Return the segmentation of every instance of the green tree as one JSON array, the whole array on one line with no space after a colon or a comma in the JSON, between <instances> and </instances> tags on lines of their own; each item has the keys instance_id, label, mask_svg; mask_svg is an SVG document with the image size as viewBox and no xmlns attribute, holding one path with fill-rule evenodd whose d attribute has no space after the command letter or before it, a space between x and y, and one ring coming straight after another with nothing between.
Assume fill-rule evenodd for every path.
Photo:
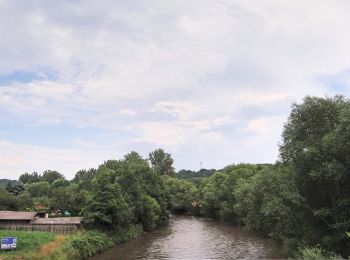
<instances>
[{"instance_id":1,"label":"green tree","mask_svg":"<svg viewBox=\"0 0 350 260\"><path fill-rule=\"evenodd\" d=\"M37 172L32 172L34 173L30 174L26 172L27 173L22 174L19 178L19 182L20 181L25 184L29 183L38 182L39 182L41 177Z\"/></svg>"},{"instance_id":2,"label":"green tree","mask_svg":"<svg viewBox=\"0 0 350 260\"><path fill-rule=\"evenodd\" d=\"M127 226L131 223L132 215L131 209L124 199L120 186L116 181L111 171L104 167L100 167L93 181L94 188L89 195L85 206L83 210L83 222L88 226L93 226L108 230L120 227Z\"/></svg>"},{"instance_id":3,"label":"green tree","mask_svg":"<svg viewBox=\"0 0 350 260\"><path fill-rule=\"evenodd\" d=\"M281 158L286 163L290 164L295 170L295 178L297 187L300 193L305 199L305 220L312 229L307 238L310 243L322 243L325 248L340 252L345 256L350 255L350 242L345 233L350 229L350 162L349 158L350 144L350 102L340 95L330 98L306 97L302 103L293 105L291 114L283 132L283 140L280 149Z\"/></svg>"},{"instance_id":4,"label":"green tree","mask_svg":"<svg viewBox=\"0 0 350 260\"><path fill-rule=\"evenodd\" d=\"M215 219L220 219L220 204L227 199L221 193L221 187L227 178L226 174L219 172L217 172L204 181L201 190L201 213L205 216Z\"/></svg>"},{"instance_id":5,"label":"green tree","mask_svg":"<svg viewBox=\"0 0 350 260\"><path fill-rule=\"evenodd\" d=\"M161 209L159 204L156 199L155 199L148 195L144 195L142 199L143 208L143 212L140 217L140 220L145 230L147 231L152 229L159 223L161 214Z\"/></svg>"},{"instance_id":6,"label":"green tree","mask_svg":"<svg viewBox=\"0 0 350 260\"><path fill-rule=\"evenodd\" d=\"M162 175L172 175L174 174L173 161L171 154L167 153L162 149L157 149L149 154L149 159L151 164L154 171Z\"/></svg>"},{"instance_id":7,"label":"green tree","mask_svg":"<svg viewBox=\"0 0 350 260\"><path fill-rule=\"evenodd\" d=\"M6 190L2 188L0 188L0 210L18 210L18 204L16 198L10 193Z\"/></svg>"},{"instance_id":8,"label":"green tree","mask_svg":"<svg viewBox=\"0 0 350 260\"><path fill-rule=\"evenodd\" d=\"M47 182L36 182L34 183L28 184L27 187L29 193L31 197L40 197L47 196L49 192L50 188L50 184Z\"/></svg>"},{"instance_id":9,"label":"green tree","mask_svg":"<svg viewBox=\"0 0 350 260\"><path fill-rule=\"evenodd\" d=\"M29 192L28 191L24 191L26 192L23 192L19 195L16 198L18 209L19 210L25 211L32 210L33 208L33 200L30 196Z\"/></svg>"},{"instance_id":10,"label":"green tree","mask_svg":"<svg viewBox=\"0 0 350 260\"><path fill-rule=\"evenodd\" d=\"M51 187L51 189L55 189L68 186L70 185L70 182L64 179L56 179L56 180L52 182Z\"/></svg>"},{"instance_id":11,"label":"green tree","mask_svg":"<svg viewBox=\"0 0 350 260\"><path fill-rule=\"evenodd\" d=\"M166 185L169 192L169 204L170 208L173 212L180 213L184 213L186 212L191 213L194 209L192 203L198 203L197 196L198 191L194 184L188 181L174 178L168 176L164 176Z\"/></svg>"},{"instance_id":12,"label":"green tree","mask_svg":"<svg viewBox=\"0 0 350 260\"><path fill-rule=\"evenodd\" d=\"M65 179L63 175L60 173L56 171L55 171L48 170L44 171L42 175L41 180L50 183L48 184L52 184L56 179Z\"/></svg>"},{"instance_id":13,"label":"green tree","mask_svg":"<svg viewBox=\"0 0 350 260\"><path fill-rule=\"evenodd\" d=\"M91 168L88 170L81 170L76 173L74 179L72 181L76 183L80 182L81 181L89 181L93 178L97 171L96 169Z\"/></svg>"},{"instance_id":14,"label":"green tree","mask_svg":"<svg viewBox=\"0 0 350 260\"><path fill-rule=\"evenodd\" d=\"M144 196L148 195L157 201L160 206L161 211L159 219L159 222L166 222L168 218L167 201L166 190L164 182L159 174L155 173L150 167L147 160L143 159L137 152L132 152L126 155L125 155L123 160L110 160L105 162L101 167L105 167L109 169L112 177L120 186L127 204L132 208L132 222L135 223L144 222L143 218L145 213Z\"/></svg>"},{"instance_id":15,"label":"green tree","mask_svg":"<svg viewBox=\"0 0 350 260\"><path fill-rule=\"evenodd\" d=\"M25 188L22 182L14 180L7 182L6 190L15 196L16 196L22 193L25 189Z\"/></svg>"},{"instance_id":16,"label":"green tree","mask_svg":"<svg viewBox=\"0 0 350 260\"><path fill-rule=\"evenodd\" d=\"M79 186L76 184L71 184L67 186L60 186L56 188L51 190L50 201L49 205L51 210L57 212L63 213L67 211L72 215L78 215L81 213L82 209L86 202L87 191L79 189Z\"/></svg>"}]
</instances>

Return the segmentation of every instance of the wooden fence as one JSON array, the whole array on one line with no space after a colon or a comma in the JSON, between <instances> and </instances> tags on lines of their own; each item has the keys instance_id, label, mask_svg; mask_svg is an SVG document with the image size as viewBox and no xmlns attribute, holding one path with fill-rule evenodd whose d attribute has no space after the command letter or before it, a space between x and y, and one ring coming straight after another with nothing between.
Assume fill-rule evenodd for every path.
<instances>
[{"instance_id":1,"label":"wooden fence","mask_svg":"<svg viewBox=\"0 0 350 260\"><path fill-rule=\"evenodd\" d=\"M36 231L49 232L61 234L69 234L73 233L78 229L77 225L73 225L51 224L5 224L1 224L0 227L1 230L7 230L22 231L20 230L27 231Z\"/></svg>"}]
</instances>

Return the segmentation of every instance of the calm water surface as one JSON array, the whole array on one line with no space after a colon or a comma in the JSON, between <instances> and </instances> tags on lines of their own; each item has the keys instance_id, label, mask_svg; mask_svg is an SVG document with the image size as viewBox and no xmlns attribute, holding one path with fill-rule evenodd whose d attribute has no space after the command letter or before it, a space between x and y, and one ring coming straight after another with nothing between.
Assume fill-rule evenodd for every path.
<instances>
[{"instance_id":1,"label":"calm water surface","mask_svg":"<svg viewBox=\"0 0 350 260\"><path fill-rule=\"evenodd\" d=\"M211 259L255 259L278 258L272 254L271 246L268 241L247 233L237 227L216 222L188 216L173 217L169 224L152 232L146 233L126 243L117 246L100 254L89 258L91 260L98 260L119 259L123 260L144 259L150 260L159 259L165 259L169 260L176 259L202 260Z\"/></svg>"}]
</instances>

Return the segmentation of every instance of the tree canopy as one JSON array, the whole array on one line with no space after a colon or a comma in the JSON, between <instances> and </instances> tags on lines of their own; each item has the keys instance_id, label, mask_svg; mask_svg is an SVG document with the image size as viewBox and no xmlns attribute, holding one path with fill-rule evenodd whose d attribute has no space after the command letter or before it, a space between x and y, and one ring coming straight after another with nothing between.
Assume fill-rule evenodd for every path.
<instances>
[{"instance_id":1,"label":"tree canopy","mask_svg":"<svg viewBox=\"0 0 350 260\"><path fill-rule=\"evenodd\" d=\"M162 175L173 175L174 171L173 164L173 160L170 154L165 152L163 149L157 149L149 154L149 160L151 164L153 169L158 173Z\"/></svg>"}]
</instances>

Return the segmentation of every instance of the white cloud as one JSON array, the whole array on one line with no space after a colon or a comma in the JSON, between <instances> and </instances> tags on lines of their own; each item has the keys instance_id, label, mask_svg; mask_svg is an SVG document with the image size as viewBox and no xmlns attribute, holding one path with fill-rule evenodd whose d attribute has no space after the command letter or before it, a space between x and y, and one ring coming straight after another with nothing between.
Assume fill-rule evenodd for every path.
<instances>
[{"instance_id":1,"label":"white cloud","mask_svg":"<svg viewBox=\"0 0 350 260\"><path fill-rule=\"evenodd\" d=\"M132 116L137 115L138 113L137 111L130 109L123 109L118 112L125 115Z\"/></svg>"},{"instance_id":2,"label":"white cloud","mask_svg":"<svg viewBox=\"0 0 350 260\"><path fill-rule=\"evenodd\" d=\"M152 112L163 112L169 114L175 118L179 119L180 120L188 120L192 118L197 111L196 112L196 107L190 102L183 101L175 102L166 101L162 101L156 103L151 111Z\"/></svg>"},{"instance_id":3,"label":"white cloud","mask_svg":"<svg viewBox=\"0 0 350 260\"><path fill-rule=\"evenodd\" d=\"M93 144L79 140L75 140L74 144L79 146L72 148L53 148L37 145L32 145L18 144L0 139L0 157L2 158L0 162L1 178L6 178L13 179L18 178L21 173L36 171L40 173L47 169L56 170L64 174L69 179L73 178L76 172L81 169L95 168L105 160L121 157L125 151L121 151L117 146L111 146L105 147L101 146L95 149L91 149Z\"/></svg>"},{"instance_id":4,"label":"white cloud","mask_svg":"<svg viewBox=\"0 0 350 260\"><path fill-rule=\"evenodd\" d=\"M323 96L334 93L325 82L318 79L324 75L342 75L349 70L350 40L346 25L350 23L350 16L346 13L350 6L349 1L311 0L307 2L269 0L265 1L242 0L158 1L90 1L86 2L56 1L3 1L0 5L0 109L10 117L20 118L18 124L43 125L66 125L78 127L94 127L107 131L123 130L130 133L123 142L123 148L133 148L136 140L142 150L158 145L169 147L179 159L184 168L193 164L189 162L195 152L203 155L202 161L207 160L216 165L210 155L215 145L217 164L229 163L236 156L239 160L270 161L277 159L277 142L280 138L282 124L292 101L300 101L306 94ZM1 83L1 76L10 74L16 71L27 71L39 74L49 71L55 76L27 82ZM92 152L77 139L70 142L80 146L87 156L95 156ZM349 93L348 77L341 76L344 93ZM49 158L53 166L58 165L53 156ZM29 155L20 157L14 152L12 159L25 158ZM121 143L120 138L107 141ZM184 148L182 161L179 148ZM46 146L52 154L57 152ZM268 145L270 153L263 150ZM192 146L193 152L185 147ZM233 135L237 140L230 141Z\"/></svg>"}]
</instances>

